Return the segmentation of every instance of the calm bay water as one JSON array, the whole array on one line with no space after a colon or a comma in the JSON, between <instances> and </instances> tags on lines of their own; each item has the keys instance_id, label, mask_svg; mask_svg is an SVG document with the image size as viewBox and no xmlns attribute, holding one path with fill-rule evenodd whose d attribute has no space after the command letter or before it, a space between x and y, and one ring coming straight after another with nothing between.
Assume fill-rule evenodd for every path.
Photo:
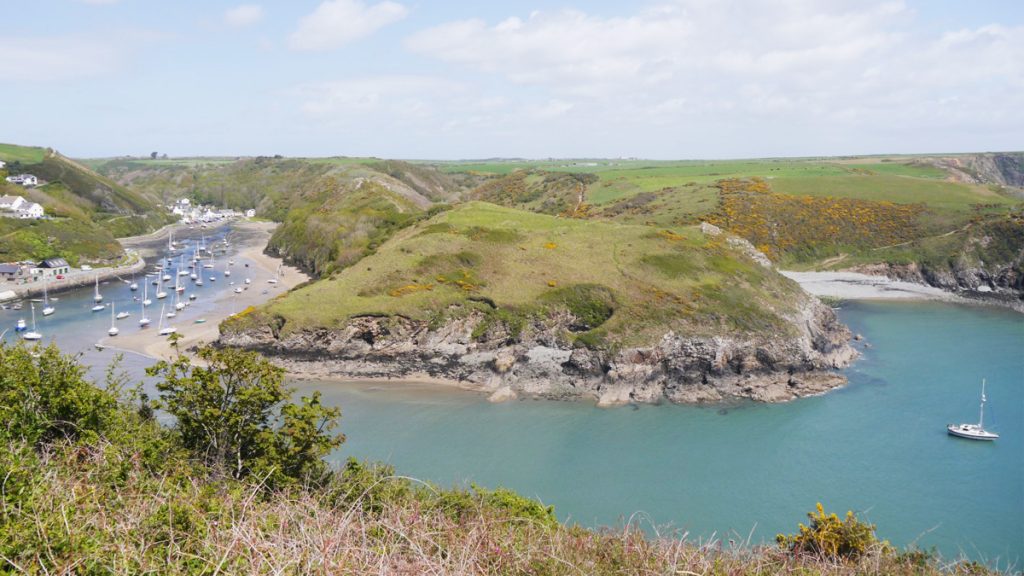
<instances>
[{"instance_id":1,"label":"calm bay water","mask_svg":"<svg viewBox=\"0 0 1024 576\"><path fill-rule=\"evenodd\" d=\"M333 457L339 463L348 455L391 462L401 473L447 485L472 482L488 487L505 486L555 505L558 516L589 526L621 524L630 520L687 530L693 536L769 542L779 531L791 532L818 501L839 514L850 508L878 525L879 535L897 544L939 549L946 557L960 554L1004 565L1024 558L1024 317L1002 310L935 303L858 303L846 304L841 318L872 345L848 372L850 385L827 395L780 405L745 404L731 407L644 406L603 409L586 404L527 400L495 405L472 393L383 384L300 384L323 391L328 401L343 407L342 428L349 440ZM946 423L976 420L981 377L987 378L989 403L986 420L1003 438L991 444L949 438Z\"/></svg>"},{"instance_id":2,"label":"calm bay water","mask_svg":"<svg viewBox=\"0 0 1024 576\"><path fill-rule=\"evenodd\" d=\"M1024 317L1004 310L926 302L898 303L846 303L841 318L872 345L849 371L850 386L825 395L780 405L743 404L729 407L644 406L601 409L589 404L527 400L492 405L481 395L441 388L377 383L297 383L301 390L318 389L344 410L341 428L349 440L331 457L337 463L351 456L393 463L401 473L445 485L475 483L488 487L505 486L555 505L558 516L587 526L618 525L630 521L688 531L691 537L770 541L777 532L791 532L818 501L837 513L852 509L878 525L879 534L896 544L938 548L946 557L961 554L1003 566L1024 561ZM90 313L91 289L61 294L56 315L39 321L40 330L68 351L78 352L98 377L114 355L91 348L109 326L109 313ZM948 422L975 421L981 378L987 377L989 404L985 421L1003 437L992 444L950 438L943 429ZM224 281L211 286L182 321L200 317L215 293L230 289ZM129 354L121 366L137 379L150 360ZM131 302L127 286L111 284L102 288L108 299ZM0 326L13 328L16 318L29 315L24 311L0 310ZM122 328L122 338L136 330L137 310Z\"/></svg>"}]
</instances>

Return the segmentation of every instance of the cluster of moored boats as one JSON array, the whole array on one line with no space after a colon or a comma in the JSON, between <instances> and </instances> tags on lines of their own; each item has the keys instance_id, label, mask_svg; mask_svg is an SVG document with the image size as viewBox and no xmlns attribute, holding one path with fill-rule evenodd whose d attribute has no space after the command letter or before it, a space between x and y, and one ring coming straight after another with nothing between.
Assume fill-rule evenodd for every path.
<instances>
[{"instance_id":1,"label":"cluster of moored boats","mask_svg":"<svg viewBox=\"0 0 1024 576\"><path fill-rule=\"evenodd\" d=\"M155 286L155 300L173 300L173 304L162 302L157 331L158 335L165 336L178 332L172 321L182 311L198 298L195 288L203 286L205 280L212 283L218 280L218 272L225 278L230 278L236 261L229 259L218 269L214 248L207 247L205 236L193 248L189 255L184 243L175 242L172 233L168 239L167 256L154 269L153 273L146 274L142 283L142 297L132 296L133 304L138 302L140 314L138 325L140 329L149 327L153 322L147 315L147 308L154 304L149 294L149 285ZM132 316L124 307L118 313L114 302L106 306L100 287L99 275L96 274L92 312L103 312L109 307L111 315L111 326L107 332L107 336L117 336L121 331L116 322ZM30 302L31 318L31 329L23 317L18 320L15 328L26 341L42 340L43 334L37 329L35 302ZM45 280L43 285L42 314L47 317L57 311L49 298ZM241 285L234 287L234 294L240 294L251 286L251 279L246 277ZM129 281L125 281L132 293L138 292L141 286L134 277ZM230 245L226 239L222 241L225 251ZM190 282L194 290L186 294ZM195 323L203 323L206 319L198 318ZM276 277L267 282L277 283Z\"/></svg>"}]
</instances>

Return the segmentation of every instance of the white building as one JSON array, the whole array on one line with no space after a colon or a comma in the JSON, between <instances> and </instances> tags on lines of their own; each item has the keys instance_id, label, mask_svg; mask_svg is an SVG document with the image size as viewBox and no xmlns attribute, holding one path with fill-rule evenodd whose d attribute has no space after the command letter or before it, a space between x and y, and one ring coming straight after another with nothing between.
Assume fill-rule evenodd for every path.
<instances>
[{"instance_id":1,"label":"white building","mask_svg":"<svg viewBox=\"0 0 1024 576\"><path fill-rule=\"evenodd\" d=\"M5 195L0 197L0 210L8 210L12 211L17 210L25 203L25 199L20 196L15 196Z\"/></svg>"},{"instance_id":2,"label":"white building","mask_svg":"<svg viewBox=\"0 0 1024 576\"><path fill-rule=\"evenodd\" d=\"M255 213L256 213L255 209L249 209L245 211L245 215L247 218L251 218L255 217Z\"/></svg>"},{"instance_id":3,"label":"white building","mask_svg":"<svg viewBox=\"0 0 1024 576\"><path fill-rule=\"evenodd\" d=\"M15 211L19 219L38 219L44 217L44 209L40 204L32 202L28 202L23 204L20 208Z\"/></svg>"},{"instance_id":4,"label":"white building","mask_svg":"<svg viewBox=\"0 0 1024 576\"><path fill-rule=\"evenodd\" d=\"M6 164L4 161L0 160L0 169L4 169L6 165Z\"/></svg>"},{"instance_id":5,"label":"white building","mask_svg":"<svg viewBox=\"0 0 1024 576\"><path fill-rule=\"evenodd\" d=\"M33 185L33 187L38 185L38 181L35 175L28 174L22 174L14 176L8 176L5 181L28 187Z\"/></svg>"}]
</instances>

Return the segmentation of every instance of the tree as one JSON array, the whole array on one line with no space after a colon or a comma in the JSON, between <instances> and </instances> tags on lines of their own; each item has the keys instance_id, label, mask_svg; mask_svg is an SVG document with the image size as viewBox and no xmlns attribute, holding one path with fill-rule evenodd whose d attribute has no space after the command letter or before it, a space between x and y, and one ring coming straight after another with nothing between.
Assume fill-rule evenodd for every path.
<instances>
[{"instance_id":1,"label":"tree","mask_svg":"<svg viewBox=\"0 0 1024 576\"><path fill-rule=\"evenodd\" d=\"M283 371L256 353L238 350L203 347L196 353L204 366L192 365L188 357L180 356L173 362L161 362L147 370L150 375L164 378L156 385L163 397L153 404L176 417L175 428L185 448L208 467L214 476L240 478L255 476L273 486L285 485L323 474L327 469L322 457L344 442L344 435L331 433L338 423L340 409L322 405L319 392L301 398L298 404L289 401L294 390L283 385Z\"/></svg>"},{"instance_id":2,"label":"tree","mask_svg":"<svg viewBox=\"0 0 1024 576\"><path fill-rule=\"evenodd\" d=\"M156 159L158 154L158 152L154 151L152 153L151 151L150 158L152 159Z\"/></svg>"}]
</instances>

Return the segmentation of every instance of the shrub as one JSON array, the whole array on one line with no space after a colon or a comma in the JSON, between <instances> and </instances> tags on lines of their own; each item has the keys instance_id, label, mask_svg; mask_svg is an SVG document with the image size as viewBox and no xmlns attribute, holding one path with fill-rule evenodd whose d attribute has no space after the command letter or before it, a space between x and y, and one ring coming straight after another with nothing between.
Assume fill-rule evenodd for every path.
<instances>
[{"instance_id":1,"label":"shrub","mask_svg":"<svg viewBox=\"0 0 1024 576\"><path fill-rule=\"evenodd\" d=\"M816 512L807 513L811 525L799 524L799 534L788 535L778 534L776 539L780 546L795 553L805 553L832 559L855 559L865 554L872 548L880 544L883 549L888 548L887 542L879 542L875 535L875 525L859 521L851 510L847 512L845 519L841 520L836 514L826 514L821 503L817 503Z\"/></svg>"}]
</instances>

